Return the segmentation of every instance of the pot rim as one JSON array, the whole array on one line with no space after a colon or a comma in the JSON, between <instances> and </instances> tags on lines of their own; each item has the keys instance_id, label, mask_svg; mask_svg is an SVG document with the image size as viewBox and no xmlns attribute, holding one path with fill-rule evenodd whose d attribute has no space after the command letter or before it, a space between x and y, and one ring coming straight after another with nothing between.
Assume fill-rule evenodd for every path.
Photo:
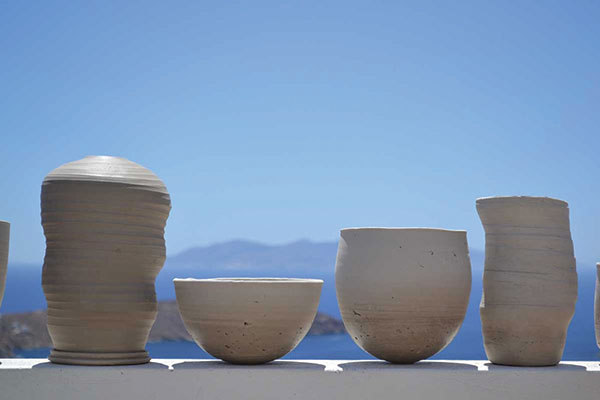
<instances>
[{"instance_id":1,"label":"pot rim","mask_svg":"<svg viewBox=\"0 0 600 400\"><path fill-rule=\"evenodd\" d=\"M205 278L201 279L193 278L173 278L173 283L224 283L247 284L251 283L272 284L292 283L296 284L311 283L323 283L324 281L320 279L300 278L288 278L266 277L221 277L217 278Z\"/></svg>"},{"instance_id":2,"label":"pot rim","mask_svg":"<svg viewBox=\"0 0 600 400\"><path fill-rule=\"evenodd\" d=\"M545 202L549 204L553 204L553 203L557 206L568 207L568 202L563 200L551 197L543 196L495 196L481 197L476 199L476 204L478 205L482 204L496 201L501 202L526 201L531 202Z\"/></svg>"},{"instance_id":3,"label":"pot rim","mask_svg":"<svg viewBox=\"0 0 600 400\"><path fill-rule=\"evenodd\" d=\"M4 220L0 220L0 224L3 224L10 225L10 222Z\"/></svg>"},{"instance_id":4,"label":"pot rim","mask_svg":"<svg viewBox=\"0 0 600 400\"><path fill-rule=\"evenodd\" d=\"M420 227L351 227L347 228L341 228L340 233L344 232L353 231L398 231L396 232L405 231L412 231L435 232L462 233L467 233L467 230L457 230L440 228Z\"/></svg>"}]
</instances>

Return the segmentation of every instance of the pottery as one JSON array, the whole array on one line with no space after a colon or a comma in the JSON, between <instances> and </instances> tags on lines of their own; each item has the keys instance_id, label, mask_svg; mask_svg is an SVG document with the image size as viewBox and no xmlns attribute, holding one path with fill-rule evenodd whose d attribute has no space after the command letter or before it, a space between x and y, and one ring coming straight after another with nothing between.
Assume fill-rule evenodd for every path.
<instances>
[{"instance_id":1,"label":"pottery","mask_svg":"<svg viewBox=\"0 0 600 400\"><path fill-rule=\"evenodd\" d=\"M187 330L201 348L216 358L235 364L259 364L268 362L282 357L295 348L308 332L316 315L323 281L314 279L269 278L218 278L216 279L174 279L177 302L179 310Z\"/></svg>"},{"instance_id":2,"label":"pottery","mask_svg":"<svg viewBox=\"0 0 600 400\"><path fill-rule=\"evenodd\" d=\"M471 269L466 232L426 228L352 228L341 230L336 263L335 276L338 303L345 326L349 334L360 347L375 357L394 363L412 363L430 357L445 348L456 335L465 317L471 288Z\"/></svg>"},{"instance_id":3,"label":"pottery","mask_svg":"<svg viewBox=\"0 0 600 400\"><path fill-rule=\"evenodd\" d=\"M1 306L5 288L9 248L10 227L10 223L4 221L0 221L0 306Z\"/></svg>"},{"instance_id":4,"label":"pottery","mask_svg":"<svg viewBox=\"0 0 600 400\"><path fill-rule=\"evenodd\" d=\"M42 283L48 306L48 329L54 346L49 358L52 362L66 364L99 365L142 364L151 360L144 347L157 313L155 279L165 261L164 229L171 207L170 196L163 182L150 170L123 158L103 156L91 156L61 166L49 173L43 181L41 195L41 214L46 243Z\"/></svg>"},{"instance_id":5,"label":"pottery","mask_svg":"<svg viewBox=\"0 0 600 400\"><path fill-rule=\"evenodd\" d=\"M560 200L543 197L494 197L477 199L476 204L485 232L485 264L483 280L483 295L480 307L485 350L490 361L497 364L520 366L547 366L557 364L562 357L568 326L573 316L577 297L577 278L574 254L570 231L568 203Z\"/></svg>"},{"instance_id":6,"label":"pottery","mask_svg":"<svg viewBox=\"0 0 600 400\"><path fill-rule=\"evenodd\" d=\"M597 275L595 291L594 317L595 323L595 333L597 345L600 349L600 263L597 263L596 268L597 266Z\"/></svg>"}]
</instances>

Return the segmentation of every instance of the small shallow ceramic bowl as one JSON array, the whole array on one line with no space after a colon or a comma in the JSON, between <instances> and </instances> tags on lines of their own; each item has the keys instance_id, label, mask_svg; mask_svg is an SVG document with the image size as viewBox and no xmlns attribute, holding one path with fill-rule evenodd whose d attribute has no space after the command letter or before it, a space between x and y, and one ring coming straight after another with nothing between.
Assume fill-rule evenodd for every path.
<instances>
[{"instance_id":1,"label":"small shallow ceramic bowl","mask_svg":"<svg viewBox=\"0 0 600 400\"><path fill-rule=\"evenodd\" d=\"M295 348L307 333L311 326L317 311L323 281L314 279L268 278L217 278L213 279L174 279L178 307L186 328L199 346L214 357L236 364L261 364L280 358Z\"/></svg>"}]
</instances>

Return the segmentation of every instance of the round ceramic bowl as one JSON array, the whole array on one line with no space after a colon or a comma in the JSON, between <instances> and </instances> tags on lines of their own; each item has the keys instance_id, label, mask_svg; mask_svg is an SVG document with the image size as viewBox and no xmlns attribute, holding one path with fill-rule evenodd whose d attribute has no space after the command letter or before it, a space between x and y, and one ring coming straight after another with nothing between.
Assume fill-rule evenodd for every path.
<instances>
[{"instance_id":1,"label":"round ceramic bowl","mask_svg":"<svg viewBox=\"0 0 600 400\"><path fill-rule=\"evenodd\" d=\"M471 270L466 237L466 232L426 228L351 228L342 230L338 250L335 275L338 301L342 317L348 333L361 348L378 358L395 363L412 363L430 357L448 345L457 333L466 313L471 285Z\"/></svg>"},{"instance_id":2,"label":"round ceramic bowl","mask_svg":"<svg viewBox=\"0 0 600 400\"><path fill-rule=\"evenodd\" d=\"M267 278L217 278L213 279L174 279L178 307L186 328L199 346L214 357L236 364L261 364L280 358L295 348L307 333L311 326L317 311L323 281L311 279Z\"/></svg>"}]
</instances>

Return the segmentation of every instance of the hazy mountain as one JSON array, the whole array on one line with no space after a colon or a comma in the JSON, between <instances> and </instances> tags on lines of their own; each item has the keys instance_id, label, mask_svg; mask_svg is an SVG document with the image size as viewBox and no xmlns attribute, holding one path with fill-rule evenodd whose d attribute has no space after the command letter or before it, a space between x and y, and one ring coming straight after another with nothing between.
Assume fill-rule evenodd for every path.
<instances>
[{"instance_id":1,"label":"hazy mountain","mask_svg":"<svg viewBox=\"0 0 600 400\"><path fill-rule=\"evenodd\" d=\"M299 271L322 271L332 268L337 250L337 242L313 242L306 240L302 240L282 245L269 245L243 240L235 240L203 247L194 247L168 258L167 262L168 266L177 268L181 270L216 270L220 271L229 270L254 270L294 272Z\"/></svg>"}]
</instances>

